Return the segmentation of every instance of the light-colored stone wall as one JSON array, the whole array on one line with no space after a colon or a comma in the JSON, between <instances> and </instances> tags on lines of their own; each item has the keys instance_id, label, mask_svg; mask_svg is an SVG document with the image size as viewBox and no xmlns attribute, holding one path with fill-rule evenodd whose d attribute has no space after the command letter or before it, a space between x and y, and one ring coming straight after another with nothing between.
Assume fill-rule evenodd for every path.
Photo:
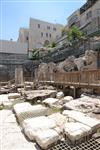
<instances>
[{"instance_id":1,"label":"light-colored stone wall","mask_svg":"<svg viewBox=\"0 0 100 150\"><path fill-rule=\"evenodd\" d=\"M8 53L21 54L27 54L28 47L27 43L21 43L12 41L0 40L0 53Z\"/></svg>"},{"instance_id":2,"label":"light-colored stone wall","mask_svg":"<svg viewBox=\"0 0 100 150\"><path fill-rule=\"evenodd\" d=\"M19 42L23 43L21 42L25 43L23 42L28 43L29 39L29 29L27 28L20 28L19 31L18 43Z\"/></svg>"},{"instance_id":3,"label":"light-colored stone wall","mask_svg":"<svg viewBox=\"0 0 100 150\"><path fill-rule=\"evenodd\" d=\"M58 24L54 24L42 21L36 19L30 18L29 33L29 50L33 50L31 49L36 48L42 47L45 41L47 40L51 42L54 41L57 36L61 36L61 30L63 27L63 26ZM37 26L40 25L40 28ZM54 30L55 29L57 30Z\"/></svg>"},{"instance_id":4,"label":"light-colored stone wall","mask_svg":"<svg viewBox=\"0 0 100 150\"><path fill-rule=\"evenodd\" d=\"M72 26L74 24L80 26L80 10L79 9L77 10L70 15L67 19L68 23L68 27Z\"/></svg>"},{"instance_id":5,"label":"light-colored stone wall","mask_svg":"<svg viewBox=\"0 0 100 150\"><path fill-rule=\"evenodd\" d=\"M87 32L92 31L90 32L95 31L96 28L98 28L98 17L100 20L100 1L98 0L93 6L88 9L83 13L81 14L80 21L80 25L82 29L82 27L86 29L84 30L87 30Z\"/></svg>"}]
</instances>

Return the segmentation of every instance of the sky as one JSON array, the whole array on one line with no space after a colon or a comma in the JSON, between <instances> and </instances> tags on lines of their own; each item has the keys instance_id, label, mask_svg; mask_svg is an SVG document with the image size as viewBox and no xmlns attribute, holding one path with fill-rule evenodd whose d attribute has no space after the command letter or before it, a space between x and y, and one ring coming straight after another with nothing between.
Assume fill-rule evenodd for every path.
<instances>
[{"instance_id":1,"label":"sky","mask_svg":"<svg viewBox=\"0 0 100 150\"><path fill-rule=\"evenodd\" d=\"M14 39L12 40L16 41L18 37L18 32L20 27L23 27L28 28L29 26L29 20L31 16L31 18L35 18L41 20L42 20L53 23L57 23L65 25L67 24L67 17L72 14L72 13L83 5L86 1L87 0L0 0L0 39L7 40Z\"/></svg>"}]
</instances>

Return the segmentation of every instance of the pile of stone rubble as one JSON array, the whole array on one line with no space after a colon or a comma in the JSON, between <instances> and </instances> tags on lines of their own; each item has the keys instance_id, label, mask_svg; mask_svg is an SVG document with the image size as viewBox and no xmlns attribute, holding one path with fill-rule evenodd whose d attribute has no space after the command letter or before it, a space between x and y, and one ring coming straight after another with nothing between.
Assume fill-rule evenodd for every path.
<instances>
[{"instance_id":1,"label":"pile of stone rubble","mask_svg":"<svg viewBox=\"0 0 100 150\"><path fill-rule=\"evenodd\" d=\"M79 143L83 141L87 138L91 137L93 133L99 132L100 128L100 120L93 118L90 117L84 113L80 112L76 110L68 110L68 109L61 112L54 113L50 115L48 115L48 109L47 107L40 104L32 106L30 103L26 102L23 103L14 105L14 111L22 129L24 133L31 141L35 141L42 149L46 149L47 150L51 145L55 144L59 141L63 140L67 140L71 142L72 144ZM59 105L65 105L72 102L76 101L78 100L72 100L74 99L70 96L66 96L65 98L63 92L58 92L56 96L56 98L48 98L43 101L43 104L48 104L48 106L53 107L55 107ZM100 103L100 100L96 100L94 104ZM83 103L86 99L87 101L87 97L83 96L84 98ZM91 103L91 98L90 98L87 103Z\"/></svg>"}]
</instances>

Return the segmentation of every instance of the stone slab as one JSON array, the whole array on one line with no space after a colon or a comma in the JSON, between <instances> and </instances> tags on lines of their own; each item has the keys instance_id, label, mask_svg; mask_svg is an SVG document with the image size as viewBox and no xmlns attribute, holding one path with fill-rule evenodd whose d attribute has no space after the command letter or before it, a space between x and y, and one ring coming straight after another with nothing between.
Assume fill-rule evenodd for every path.
<instances>
[{"instance_id":1,"label":"stone slab","mask_svg":"<svg viewBox=\"0 0 100 150\"><path fill-rule=\"evenodd\" d=\"M76 111L75 111L71 110L73 111L67 110L66 109L63 113L63 115L68 116L66 117L71 118L78 122L79 122L92 128L92 130L96 130L100 128L100 121L96 119L92 118L88 116L83 113Z\"/></svg>"},{"instance_id":2,"label":"stone slab","mask_svg":"<svg viewBox=\"0 0 100 150\"><path fill-rule=\"evenodd\" d=\"M57 127L56 126L55 122L51 121L51 120L44 116L40 116L40 117L33 118L24 120L22 126L24 130L26 136L31 140L35 140L37 133L37 131L45 129L49 129Z\"/></svg>"},{"instance_id":3,"label":"stone slab","mask_svg":"<svg viewBox=\"0 0 100 150\"><path fill-rule=\"evenodd\" d=\"M47 129L47 130L38 131L36 137L36 141L42 149L48 150L46 149L52 145L50 144L56 143L59 139L59 135L55 130L51 129Z\"/></svg>"},{"instance_id":4,"label":"stone slab","mask_svg":"<svg viewBox=\"0 0 100 150\"><path fill-rule=\"evenodd\" d=\"M81 139L82 141L82 138L89 136L90 133L91 135L92 131L91 127L90 127L78 122L68 122L70 123L66 123L64 128L65 134L71 141L73 143L80 140Z\"/></svg>"}]
</instances>

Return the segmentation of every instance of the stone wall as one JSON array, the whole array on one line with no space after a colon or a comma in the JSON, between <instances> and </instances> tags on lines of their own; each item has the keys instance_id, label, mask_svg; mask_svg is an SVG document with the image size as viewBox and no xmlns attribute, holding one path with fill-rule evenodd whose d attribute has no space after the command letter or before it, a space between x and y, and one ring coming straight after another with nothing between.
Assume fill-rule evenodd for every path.
<instances>
[{"instance_id":1,"label":"stone wall","mask_svg":"<svg viewBox=\"0 0 100 150\"><path fill-rule=\"evenodd\" d=\"M13 41L1 40L0 41L0 53L8 53L21 54L27 54L28 47L27 43L22 43Z\"/></svg>"}]
</instances>

